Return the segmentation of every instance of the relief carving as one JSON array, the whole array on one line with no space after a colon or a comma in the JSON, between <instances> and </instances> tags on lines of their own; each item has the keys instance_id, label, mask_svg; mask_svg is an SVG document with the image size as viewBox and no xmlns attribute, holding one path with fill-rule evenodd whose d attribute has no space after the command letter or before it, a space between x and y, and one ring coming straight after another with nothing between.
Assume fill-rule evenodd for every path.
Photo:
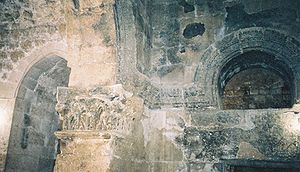
<instances>
[{"instance_id":1,"label":"relief carving","mask_svg":"<svg viewBox=\"0 0 300 172\"><path fill-rule=\"evenodd\" d=\"M111 130L123 132L129 131L131 127L136 115L139 114L134 106L142 107L141 101L136 101L138 100L127 92L120 90L116 92L107 88L103 89L85 90L80 90L64 88L59 88L58 93L58 104L56 105L56 109L60 115L62 122L62 130L72 130L107 131Z\"/></svg>"}]
</instances>

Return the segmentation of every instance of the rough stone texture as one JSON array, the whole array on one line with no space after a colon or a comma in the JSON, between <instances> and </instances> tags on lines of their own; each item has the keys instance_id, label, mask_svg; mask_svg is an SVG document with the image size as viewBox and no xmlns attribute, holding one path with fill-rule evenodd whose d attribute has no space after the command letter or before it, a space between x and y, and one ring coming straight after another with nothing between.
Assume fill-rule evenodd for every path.
<instances>
[{"instance_id":1,"label":"rough stone texture","mask_svg":"<svg viewBox=\"0 0 300 172\"><path fill-rule=\"evenodd\" d=\"M7 150L8 144L7 139L8 141L10 131L11 123L11 119L9 114L13 113L12 111L13 107L10 107L14 105L14 100L8 99L1 99L0 102L1 111L0 134L0 171L4 171L5 164L6 160Z\"/></svg>"},{"instance_id":2,"label":"rough stone texture","mask_svg":"<svg viewBox=\"0 0 300 172\"><path fill-rule=\"evenodd\" d=\"M286 82L279 76L270 71L263 69L256 68L242 71L232 77L226 85L224 91L224 95L222 92L222 101L223 109L252 109L275 108L286 108L291 106L292 102L291 92L293 92Z\"/></svg>"},{"instance_id":3,"label":"rough stone texture","mask_svg":"<svg viewBox=\"0 0 300 172\"><path fill-rule=\"evenodd\" d=\"M115 45L116 38L113 1L109 1L95 0L86 2L84 1L62 1L58 0L32 1L25 0L16 1L10 0L0 1L0 20L1 25L0 38L0 54L1 58L0 63L0 97L10 103L3 108L5 116L3 122L7 121L3 127L7 125L7 127L1 131L1 148L2 154L0 171L3 171L9 138L12 119L17 110L22 109L23 104L15 100L20 93L24 96L28 89L34 89L37 83L36 82L38 76L52 64L42 64L40 68L31 67L36 63L42 59L55 56L59 56L68 60L68 66L73 68L69 85L84 86L113 84L115 82L116 64L116 56ZM49 93L49 99L55 100L55 94ZM29 72L32 78L28 79L23 78ZM64 81L69 81L69 77L65 76L61 76ZM40 164L47 164L47 160L41 160ZM20 86L21 82L26 83L26 87ZM49 84L44 80L39 84ZM26 134L32 130L24 129ZM28 159L27 163L35 162ZM23 124L19 119L19 124ZM28 99L32 98L29 95ZM85 77L78 77L79 75ZM28 103L27 101L22 103Z\"/></svg>"},{"instance_id":4,"label":"rough stone texture","mask_svg":"<svg viewBox=\"0 0 300 172\"><path fill-rule=\"evenodd\" d=\"M134 36L138 30L138 26L134 25L135 20L134 9L135 1L129 2L117 2L118 16L119 43L119 54L120 64L119 81L129 90L143 98L146 106L152 110L160 112L161 120L164 120L162 111L170 111L174 109L181 109L188 120L178 125L183 134L176 135L177 144L183 149L185 165L177 167L177 171L222 171L222 159L290 161L299 161L299 150L295 146L299 141L296 135L289 135L283 134L287 125L280 120L285 113L280 110L254 110L220 111L222 104L220 97L223 86L220 82L220 76L227 72L235 74L255 65L263 69L275 69L284 80L284 82L291 83L292 100L294 102L298 99L299 85L298 77L299 47L299 35L292 28L299 28L299 10L294 7L299 5L299 1L261 1L257 2L241 1L151 1L152 12L149 20L153 29L152 34L151 62L148 66L151 71L141 70L137 66L140 56L136 45L140 46L140 40ZM251 63L247 63L241 58L241 63L230 63L229 68L224 67L226 63L242 54L250 53L254 50L264 52L273 58L266 60L255 60L255 58L249 58ZM198 35L189 39L184 38L184 29L191 23L202 23L206 27L202 36ZM298 115L290 114L289 119L293 119ZM260 137L269 139L260 141ZM295 147L290 150L286 150L287 147ZM136 27L127 27L129 24ZM283 21L283 17L289 19ZM262 57L258 54L257 59Z\"/></svg>"},{"instance_id":5,"label":"rough stone texture","mask_svg":"<svg viewBox=\"0 0 300 172\"><path fill-rule=\"evenodd\" d=\"M36 118L30 118L30 111L43 114L55 106L43 109L50 102L55 102L55 91L45 92L44 88L58 88L50 78L54 75L65 81L69 80L69 87L59 89L57 110L60 112L63 131L57 132L57 137L61 139L61 150L56 162L55 171L183 171L219 172L241 166L260 166L265 165L271 169L281 166L285 170L288 165L299 170L299 104L293 104L299 102L300 64L300 13L298 0L130 0L17 0L0 1L0 58L1 78L0 85L1 109L4 113L5 128L0 127L1 170L7 159L6 165L24 170L33 171L40 167L48 166L50 161L45 157L37 158L37 152L30 156L16 156L18 160L11 160L10 156L6 157L8 139L12 118L18 119L17 123L24 129L18 135L11 138L12 144L17 143L19 152L29 149L32 143L45 144L45 138L52 135L54 130L48 135L32 126L46 126ZM230 79L253 67L269 71L278 76L289 88L289 108L273 109L224 110L222 95ZM65 57L71 70L70 78L53 73L50 77L40 77L42 72L48 70L52 63L41 63L41 68L35 68L34 64L45 57ZM42 106L34 106L32 102L40 103Z\"/></svg>"},{"instance_id":6,"label":"rough stone texture","mask_svg":"<svg viewBox=\"0 0 300 172\"><path fill-rule=\"evenodd\" d=\"M111 159L113 156L113 152L111 148L111 143L113 139L110 133L88 132L82 132L78 131L73 133L68 131L66 132L59 132L55 134L60 140L60 146L61 154L57 155L56 163L54 171L56 172L87 171L96 171L103 172L108 171Z\"/></svg>"},{"instance_id":7,"label":"rough stone texture","mask_svg":"<svg viewBox=\"0 0 300 172\"><path fill-rule=\"evenodd\" d=\"M60 115L62 122L62 131L57 132L56 134L61 141L61 154L59 154L56 163L55 171L84 171L88 170L93 171L107 171L111 168L118 168L116 167L111 167L111 161L122 161L127 162L128 159L124 159L128 156L122 152L126 151L127 146L131 147L134 140L130 140L131 137L135 137L135 125L140 120L143 109L142 102L138 97L133 97L131 93L125 91L120 84L109 87L98 87L90 90L74 88L58 88L58 103L56 108ZM131 150L136 154L140 154L139 150ZM122 146L122 142L128 143Z\"/></svg>"},{"instance_id":8,"label":"rough stone texture","mask_svg":"<svg viewBox=\"0 0 300 172\"><path fill-rule=\"evenodd\" d=\"M59 118L55 110L56 100L56 88L59 86L67 86L70 70L66 65L66 61L58 57L52 57L40 61L34 65L24 78L20 86L15 107L7 154L6 171L52 171L56 157L58 140L54 137L54 132L60 129Z\"/></svg>"},{"instance_id":9,"label":"rough stone texture","mask_svg":"<svg viewBox=\"0 0 300 172\"><path fill-rule=\"evenodd\" d=\"M64 18L61 1L48 1L8 0L0 1L0 72L0 97L4 100L3 105L6 104L2 111L3 111L1 121L6 122L0 127L5 127L1 133L1 139L0 143L1 151L1 160L0 171L3 171L6 157L13 116L15 110L14 109L18 90L22 80L31 65L32 65L42 58L48 57L51 53L56 52L56 48L53 48L50 53L46 51L40 51L46 44L48 49L50 49L52 43L61 47L61 43L64 38ZM34 55L34 52L38 52L38 55ZM9 104L4 103L9 101Z\"/></svg>"},{"instance_id":10,"label":"rough stone texture","mask_svg":"<svg viewBox=\"0 0 300 172\"><path fill-rule=\"evenodd\" d=\"M93 87L96 85L111 85L116 83L116 66L117 62L116 55L116 33L114 15L114 0L96 0L84 1L80 0L78 9L77 10L72 1L64 1L64 13L66 20L66 34L68 47L67 50L70 60L68 60L68 66L75 69L71 71L69 85L83 88L88 87Z\"/></svg>"},{"instance_id":11,"label":"rough stone texture","mask_svg":"<svg viewBox=\"0 0 300 172\"><path fill-rule=\"evenodd\" d=\"M11 0L6 0L0 3L1 13L0 14L1 27L0 38L1 38L0 45L1 62L0 69L1 81L7 81L7 75L13 71L17 66L19 61L23 59L32 49L40 47L47 42L57 42L65 37L61 34L66 31L61 29L65 27L65 22L63 13L62 9L63 5L60 1L27 1L19 0L15 1Z\"/></svg>"},{"instance_id":12,"label":"rough stone texture","mask_svg":"<svg viewBox=\"0 0 300 172\"><path fill-rule=\"evenodd\" d=\"M136 113L134 108L134 104L137 100L131 98L132 94L122 89L121 85L116 85L112 87L99 87L94 89L88 90L79 90L75 88L59 88L58 97L58 104L56 105L56 109L61 116L62 124L62 130L70 131L77 130L108 131L112 131L130 133L132 123L135 119ZM133 104L132 107L129 105Z\"/></svg>"}]
</instances>

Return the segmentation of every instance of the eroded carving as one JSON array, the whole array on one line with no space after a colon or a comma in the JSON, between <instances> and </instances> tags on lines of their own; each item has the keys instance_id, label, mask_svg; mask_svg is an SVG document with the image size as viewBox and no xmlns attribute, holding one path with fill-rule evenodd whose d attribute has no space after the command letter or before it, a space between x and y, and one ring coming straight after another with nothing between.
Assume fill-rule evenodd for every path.
<instances>
[{"instance_id":1,"label":"eroded carving","mask_svg":"<svg viewBox=\"0 0 300 172\"><path fill-rule=\"evenodd\" d=\"M62 126L63 130L95 130L99 131L104 130L112 130L124 132L129 131L137 114L138 110L134 107L136 103L138 103L137 99L133 97L127 92L119 88L121 86L115 86L119 89L116 91L115 87L99 88L92 90L82 90L66 88L59 88L58 93L58 103L56 109L59 113L61 117L62 121Z\"/></svg>"}]
</instances>

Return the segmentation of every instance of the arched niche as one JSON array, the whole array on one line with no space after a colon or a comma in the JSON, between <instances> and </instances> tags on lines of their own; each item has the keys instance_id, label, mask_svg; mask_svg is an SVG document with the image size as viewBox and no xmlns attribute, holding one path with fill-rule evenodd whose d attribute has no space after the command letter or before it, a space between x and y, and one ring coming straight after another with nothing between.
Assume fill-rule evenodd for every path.
<instances>
[{"instance_id":1,"label":"arched niche","mask_svg":"<svg viewBox=\"0 0 300 172\"><path fill-rule=\"evenodd\" d=\"M298 66L300 66L300 45L299 41L284 32L269 28L253 27L250 28L242 29L225 36L224 38L211 45L205 52L201 58L194 77L194 82L201 87L202 87L207 98L211 104L218 108L222 108L222 101L220 91L220 81L219 77L224 73L224 66L234 59L238 59L238 57L242 57L249 52L261 52L268 56L267 60L274 60L267 64L275 63L282 67L272 69L271 64L267 70L272 71L282 69L284 78L289 77L287 80L292 91L292 101L294 102L298 99L300 87L300 79ZM259 68L263 67L262 64L266 64L261 60L261 66L257 66Z\"/></svg>"},{"instance_id":2,"label":"arched niche","mask_svg":"<svg viewBox=\"0 0 300 172\"><path fill-rule=\"evenodd\" d=\"M265 52L252 50L244 53L233 58L224 65L223 66L219 74L218 85L218 90L222 109L253 109L276 108L289 108L293 105L294 101L293 95L295 94L294 85L294 79L292 70L281 60Z\"/></svg>"},{"instance_id":3,"label":"arched niche","mask_svg":"<svg viewBox=\"0 0 300 172\"><path fill-rule=\"evenodd\" d=\"M57 87L62 86L67 86L69 81L70 68L67 67L67 61L61 57L55 56L51 56L42 59L30 67L19 86L16 99L10 135L6 163L5 171L52 171L57 152L57 141L54 132L60 129L59 117L55 110L56 100L56 95Z\"/></svg>"}]
</instances>

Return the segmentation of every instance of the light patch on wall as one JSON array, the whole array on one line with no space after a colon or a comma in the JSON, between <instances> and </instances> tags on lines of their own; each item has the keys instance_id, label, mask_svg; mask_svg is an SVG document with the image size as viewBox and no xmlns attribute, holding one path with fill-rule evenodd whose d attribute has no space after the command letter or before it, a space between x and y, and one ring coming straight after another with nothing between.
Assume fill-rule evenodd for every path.
<instances>
[{"instance_id":1,"label":"light patch on wall","mask_svg":"<svg viewBox=\"0 0 300 172\"><path fill-rule=\"evenodd\" d=\"M9 133L11 125L12 116L12 112L14 105L14 100L3 99L1 100L0 101L0 136L4 137L9 136Z\"/></svg>"},{"instance_id":2,"label":"light patch on wall","mask_svg":"<svg viewBox=\"0 0 300 172\"><path fill-rule=\"evenodd\" d=\"M286 113L282 114L281 119L284 129L288 132L287 133L298 135L300 135L300 114L299 116L298 112L292 110L295 108L292 108L291 111L285 112Z\"/></svg>"},{"instance_id":3,"label":"light patch on wall","mask_svg":"<svg viewBox=\"0 0 300 172\"><path fill-rule=\"evenodd\" d=\"M4 107L0 107L0 127L1 125L0 130L0 132L1 134L4 129L4 122L6 121L5 117L6 113L5 109L2 108Z\"/></svg>"}]
</instances>

